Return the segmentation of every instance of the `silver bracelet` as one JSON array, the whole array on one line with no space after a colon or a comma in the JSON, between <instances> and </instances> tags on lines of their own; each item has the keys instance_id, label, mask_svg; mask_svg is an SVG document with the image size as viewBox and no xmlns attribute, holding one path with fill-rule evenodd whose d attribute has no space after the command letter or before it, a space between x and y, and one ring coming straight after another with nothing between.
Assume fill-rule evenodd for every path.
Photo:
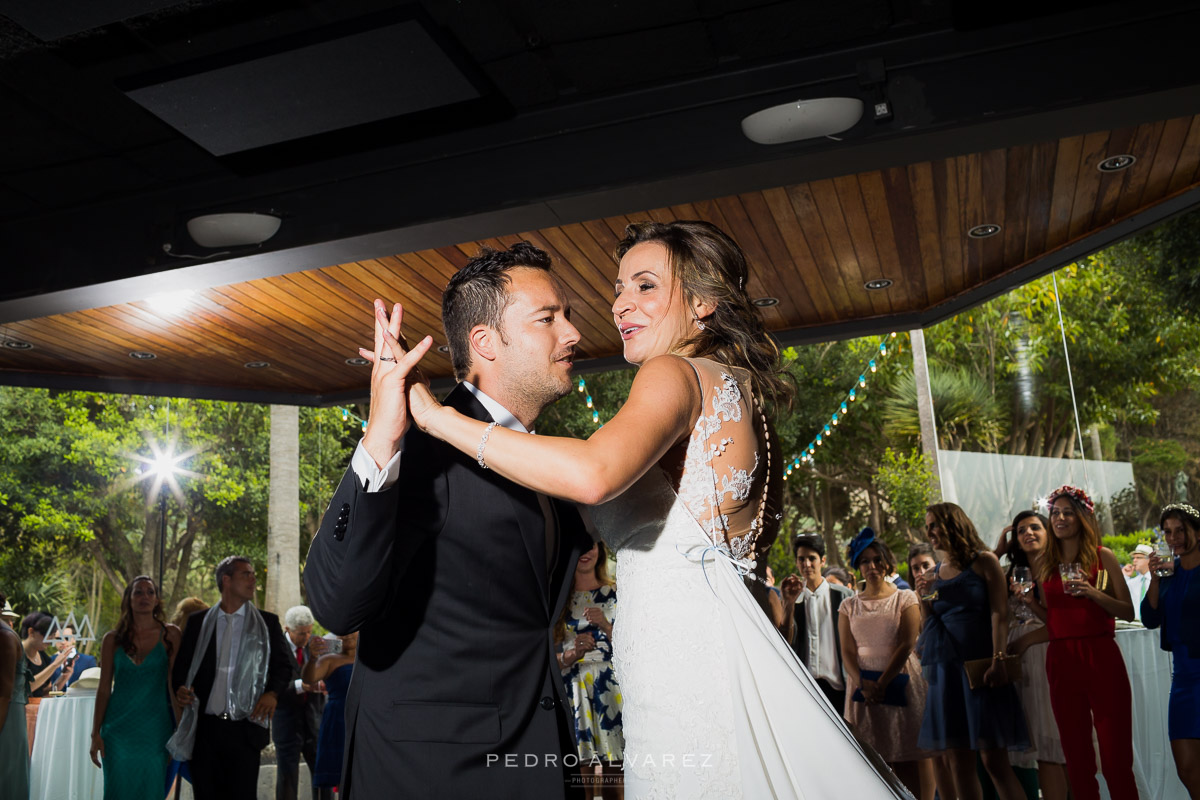
<instances>
[{"instance_id":1,"label":"silver bracelet","mask_svg":"<svg viewBox=\"0 0 1200 800\"><path fill-rule=\"evenodd\" d=\"M477 449L476 457L478 465L483 469L488 469L483 457L485 448L491 433L497 423L494 421L488 424L482 436Z\"/></svg>"}]
</instances>

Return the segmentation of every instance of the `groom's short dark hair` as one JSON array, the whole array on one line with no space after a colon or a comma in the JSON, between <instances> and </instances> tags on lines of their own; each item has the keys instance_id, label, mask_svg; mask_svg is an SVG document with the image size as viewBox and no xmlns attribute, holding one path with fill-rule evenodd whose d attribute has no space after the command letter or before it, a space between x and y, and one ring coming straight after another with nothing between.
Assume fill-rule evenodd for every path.
<instances>
[{"instance_id":1,"label":"groom's short dark hair","mask_svg":"<svg viewBox=\"0 0 1200 800\"><path fill-rule=\"evenodd\" d=\"M476 325L484 324L498 331L503 342L507 344L502 325L503 313L509 302L508 287L510 283L509 270L520 266L549 271L552 261L547 253L527 242L521 241L504 250L485 248L453 275L442 296L442 317L456 379L462 380L468 375L471 362L468 334Z\"/></svg>"},{"instance_id":2,"label":"groom's short dark hair","mask_svg":"<svg viewBox=\"0 0 1200 800\"><path fill-rule=\"evenodd\" d=\"M218 565L215 572L215 576L217 587L219 591L223 590L222 579L227 576L232 577L235 571L235 568L238 563L243 563L252 564L253 562L247 557L239 555L234 555L223 559Z\"/></svg>"}]
</instances>

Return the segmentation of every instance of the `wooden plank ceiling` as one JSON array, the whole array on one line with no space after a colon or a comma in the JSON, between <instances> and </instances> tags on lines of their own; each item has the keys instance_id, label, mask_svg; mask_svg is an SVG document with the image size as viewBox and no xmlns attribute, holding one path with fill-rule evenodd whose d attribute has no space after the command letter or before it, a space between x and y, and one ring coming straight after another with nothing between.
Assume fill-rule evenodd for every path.
<instances>
[{"instance_id":1,"label":"wooden plank ceiling","mask_svg":"<svg viewBox=\"0 0 1200 800\"><path fill-rule=\"evenodd\" d=\"M376 296L404 303L408 335L432 332L441 346L440 293L451 274L483 245L501 247L524 238L551 252L568 287L581 334L580 359L610 358L621 353L609 312L614 266L610 254L628 221L703 218L727 230L745 249L751 262L750 295L777 298L779 304L763 309L769 329L785 337L820 337L822 330L857 320L875 320L927 311L1197 185L1200 162L1200 118L1196 116L781 187L504 236L212 288L193 294L181 310L166 312L147 300L10 323L2 329L8 346L0 350L0 373L53 376L58 385L91 385L105 377L179 387L179 394L262 393L288 394L322 400L366 392L368 369L348 363L359 345L371 345L369 302ZM1133 154L1137 163L1121 172L1103 173L1096 166L1108 156ZM449 357L434 351L425 363L429 375L450 376ZM966 231L980 224L1000 225L1000 233L985 239L969 238ZM887 290L868 291L863 284L882 277L894 282ZM130 358L135 351L154 353L154 359ZM13 340L32 344L30 349L14 349Z\"/></svg>"}]
</instances>

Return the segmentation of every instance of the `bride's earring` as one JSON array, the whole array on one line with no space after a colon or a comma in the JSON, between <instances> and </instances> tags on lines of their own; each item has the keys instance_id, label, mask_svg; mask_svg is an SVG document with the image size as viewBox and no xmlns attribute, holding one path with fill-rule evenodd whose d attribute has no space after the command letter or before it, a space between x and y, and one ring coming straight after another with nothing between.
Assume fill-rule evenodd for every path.
<instances>
[{"instance_id":1,"label":"bride's earring","mask_svg":"<svg viewBox=\"0 0 1200 800\"><path fill-rule=\"evenodd\" d=\"M698 329L702 331L706 329L706 326L702 320L697 317L695 319L695 323Z\"/></svg>"}]
</instances>

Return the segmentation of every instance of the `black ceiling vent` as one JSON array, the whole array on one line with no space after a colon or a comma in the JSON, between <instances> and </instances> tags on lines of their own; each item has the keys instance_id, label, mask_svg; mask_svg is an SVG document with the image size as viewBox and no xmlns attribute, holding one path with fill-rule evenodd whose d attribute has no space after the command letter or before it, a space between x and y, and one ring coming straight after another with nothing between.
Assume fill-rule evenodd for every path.
<instances>
[{"instance_id":1,"label":"black ceiling vent","mask_svg":"<svg viewBox=\"0 0 1200 800\"><path fill-rule=\"evenodd\" d=\"M196 143L240 171L258 172L434 135L451 127L470 127L512 113L498 93L460 48L427 20L418 8L409 7L356 19L160 70L125 81L120 87L133 100Z\"/></svg>"},{"instance_id":2,"label":"black ceiling vent","mask_svg":"<svg viewBox=\"0 0 1200 800\"><path fill-rule=\"evenodd\" d=\"M83 0L0 0L0 13L44 41L48 42L167 8L178 4L179 0Z\"/></svg>"}]
</instances>

